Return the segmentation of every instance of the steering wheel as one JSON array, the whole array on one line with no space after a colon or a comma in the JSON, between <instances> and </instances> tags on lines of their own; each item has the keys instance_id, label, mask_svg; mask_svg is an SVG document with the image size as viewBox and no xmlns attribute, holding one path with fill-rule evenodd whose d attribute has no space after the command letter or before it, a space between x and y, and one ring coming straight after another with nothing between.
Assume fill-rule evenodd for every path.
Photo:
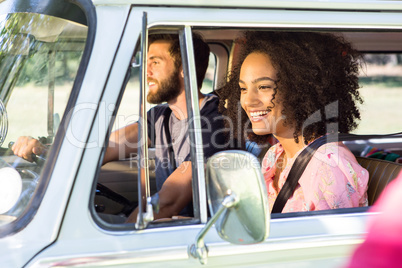
<instances>
[{"instance_id":1,"label":"steering wheel","mask_svg":"<svg viewBox=\"0 0 402 268\"><path fill-rule=\"evenodd\" d=\"M96 190L96 195L103 196L109 199L122 205L123 205L123 207L120 213L122 213L126 215L127 216L133 211L136 206L135 202L131 202L126 198L107 187L100 183L97 183ZM98 212L102 212L104 211L104 207L96 205L95 203L95 210Z\"/></svg>"}]
</instances>

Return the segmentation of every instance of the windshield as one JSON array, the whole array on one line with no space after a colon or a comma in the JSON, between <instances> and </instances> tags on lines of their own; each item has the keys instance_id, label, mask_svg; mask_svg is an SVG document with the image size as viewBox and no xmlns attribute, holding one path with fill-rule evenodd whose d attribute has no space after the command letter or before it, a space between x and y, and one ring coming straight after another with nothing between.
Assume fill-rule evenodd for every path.
<instances>
[{"instance_id":1,"label":"windshield","mask_svg":"<svg viewBox=\"0 0 402 268\"><path fill-rule=\"evenodd\" d=\"M67 104L73 85L84 49L87 36L87 27L70 21L45 15L24 13L15 13L0 17L0 160L0 225L6 224L20 216L27 208L37 186L41 183L40 177L46 155L37 155L32 163L15 156L10 148L17 139L22 136L28 136L37 139L50 148Z\"/></svg>"}]
</instances>

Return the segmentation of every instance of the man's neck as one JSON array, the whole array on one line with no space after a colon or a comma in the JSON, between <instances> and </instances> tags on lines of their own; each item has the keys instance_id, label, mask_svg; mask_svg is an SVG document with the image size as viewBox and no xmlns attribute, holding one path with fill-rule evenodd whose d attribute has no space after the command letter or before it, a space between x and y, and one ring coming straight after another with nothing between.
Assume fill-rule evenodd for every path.
<instances>
[{"instance_id":1,"label":"man's neck","mask_svg":"<svg viewBox=\"0 0 402 268\"><path fill-rule=\"evenodd\" d=\"M182 92L174 99L168 102L168 104L173 113L179 120L183 120L187 118L188 117L186 99L185 91L183 89ZM205 97L199 90L198 93L199 105L200 109L201 107L202 102Z\"/></svg>"}]
</instances>

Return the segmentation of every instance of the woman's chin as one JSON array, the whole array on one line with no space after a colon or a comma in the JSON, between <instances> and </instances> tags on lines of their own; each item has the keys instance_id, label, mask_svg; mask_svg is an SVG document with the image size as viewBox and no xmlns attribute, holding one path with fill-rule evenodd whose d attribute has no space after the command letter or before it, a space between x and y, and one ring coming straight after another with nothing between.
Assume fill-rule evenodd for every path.
<instances>
[{"instance_id":1,"label":"woman's chin","mask_svg":"<svg viewBox=\"0 0 402 268\"><path fill-rule=\"evenodd\" d=\"M259 129L253 128L253 130L254 134L259 135L264 135L271 134L271 132L266 129Z\"/></svg>"}]
</instances>

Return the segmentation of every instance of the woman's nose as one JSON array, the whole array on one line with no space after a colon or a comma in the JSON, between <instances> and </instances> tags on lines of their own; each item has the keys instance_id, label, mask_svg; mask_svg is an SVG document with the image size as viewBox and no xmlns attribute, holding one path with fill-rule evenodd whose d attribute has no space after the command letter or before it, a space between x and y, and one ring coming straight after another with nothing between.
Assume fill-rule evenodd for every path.
<instances>
[{"instance_id":1,"label":"woman's nose","mask_svg":"<svg viewBox=\"0 0 402 268\"><path fill-rule=\"evenodd\" d=\"M259 97L258 96L258 92L256 90L250 89L250 91L249 89L245 95L244 93L244 101L245 105L251 106L254 105L258 104L260 101Z\"/></svg>"}]
</instances>

